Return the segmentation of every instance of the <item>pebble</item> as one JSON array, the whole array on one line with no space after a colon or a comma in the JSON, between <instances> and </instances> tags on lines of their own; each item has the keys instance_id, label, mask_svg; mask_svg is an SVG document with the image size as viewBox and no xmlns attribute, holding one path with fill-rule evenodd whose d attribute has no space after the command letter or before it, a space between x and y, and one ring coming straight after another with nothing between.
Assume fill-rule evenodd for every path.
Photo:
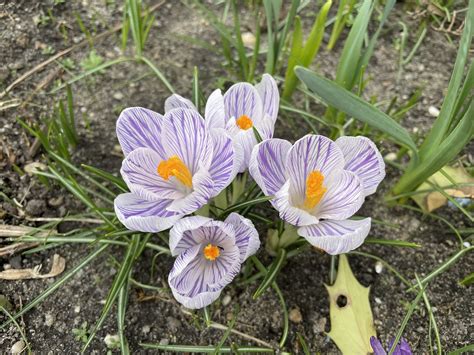
<instances>
[{"instance_id":1,"label":"pebble","mask_svg":"<svg viewBox=\"0 0 474 355\"><path fill-rule=\"evenodd\" d=\"M144 334L148 334L151 330L151 327L148 325L146 325L142 327L142 331Z\"/></svg>"},{"instance_id":2,"label":"pebble","mask_svg":"<svg viewBox=\"0 0 474 355\"><path fill-rule=\"evenodd\" d=\"M467 248L468 248L472 245L467 241L465 241L464 243L463 241L463 246Z\"/></svg>"},{"instance_id":3,"label":"pebble","mask_svg":"<svg viewBox=\"0 0 474 355\"><path fill-rule=\"evenodd\" d=\"M75 306L74 311L75 313L79 313L81 309L82 308L78 305L79 306Z\"/></svg>"},{"instance_id":4,"label":"pebble","mask_svg":"<svg viewBox=\"0 0 474 355\"><path fill-rule=\"evenodd\" d=\"M383 266L382 262L378 261L375 264L375 271L378 275L379 274L383 271Z\"/></svg>"},{"instance_id":5,"label":"pebble","mask_svg":"<svg viewBox=\"0 0 474 355\"><path fill-rule=\"evenodd\" d=\"M385 157L386 160L391 161L395 161L397 158L397 154L392 152L390 153L388 153Z\"/></svg>"},{"instance_id":6,"label":"pebble","mask_svg":"<svg viewBox=\"0 0 474 355\"><path fill-rule=\"evenodd\" d=\"M14 344L11 348L10 352L12 353L10 354L20 354L25 348L25 344L23 340L20 340L15 343Z\"/></svg>"},{"instance_id":7,"label":"pebble","mask_svg":"<svg viewBox=\"0 0 474 355\"><path fill-rule=\"evenodd\" d=\"M439 113L440 113L439 109L434 106L429 106L428 111L429 114L434 117L438 117Z\"/></svg>"},{"instance_id":8,"label":"pebble","mask_svg":"<svg viewBox=\"0 0 474 355\"><path fill-rule=\"evenodd\" d=\"M172 331L174 332L181 327L181 322L177 319L173 317L167 317L168 328Z\"/></svg>"},{"instance_id":9,"label":"pebble","mask_svg":"<svg viewBox=\"0 0 474 355\"><path fill-rule=\"evenodd\" d=\"M294 308L290 310L289 315L289 319L294 323L301 323L303 319L302 320L302 315L299 309L298 308Z\"/></svg>"},{"instance_id":10,"label":"pebble","mask_svg":"<svg viewBox=\"0 0 474 355\"><path fill-rule=\"evenodd\" d=\"M31 216L39 216L45 211L46 207L45 201L37 199L35 199L28 201L25 210L26 213Z\"/></svg>"},{"instance_id":11,"label":"pebble","mask_svg":"<svg viewBox=\"0 0 474 355\"><path fill-rule=\"evenodd\" d=\"M107 348L112 349L116 348L118 347L120 343L120 339L118 335L115 335L107 334L104 339L105 345L106 343Z\"/></svg>"},{"instance_id":12,"label":"pebble","mask_svg":"<svg viewBox=\"0 0 474 355\"><path fill-rule=\"evenodd\" d=\"M382 302L380 298L376 297L375 298L375 302L378 304L382 304Z\"/></svg>"},{"instance_id":13,"label":"pebble","mask_svg":"<svg viewBox=\"0 0 474 355\"><path fill-rule=\"evenodd\" d=\"M222 305L225 307L230 304L231 298L231 296L227 295L225 295L222 300Z\"/></svg>"},{"instance_id":14,"label":"pebble","mask_svg":"<svg viewBox=\"0 0 474 355\"><path fill-rule=\"evenodd\" d=\"M49 327L53 325L54 321L54 316L52 314L48 313L46 314L45 315L45 325Z\"/></svg>"},{"instance_id":15,"label":"pebble","mask_svg":"<svg viewBox=\"0 0 474 355\"><path fill-rule=\"evenodd\" d=\"M58 207L64 203L64 196L60 195L62 196L54 197L53 197L48 200L48 204L52 207Z\"/></svg>"},{"instance_id":16,"label":"pebble","mask_svg":"<svg viewBox=\"0 0 474 355\"><path fill-rule=\"evenodd\" d=\"M169 345L170 342L169 339L165 338L162 338L159 343L161 345Z\"/></svg>"},{"instance_id":17,"label":"pebble","mask_svg":"<svg viewBox=\"0 0 474 355\"><path fill-rule=\"evenodd\" d=\"M121 100L125 97L124 96L121 92L117 92L113 94L113 98L120 101Z\"/></svg>"}]
</instances>

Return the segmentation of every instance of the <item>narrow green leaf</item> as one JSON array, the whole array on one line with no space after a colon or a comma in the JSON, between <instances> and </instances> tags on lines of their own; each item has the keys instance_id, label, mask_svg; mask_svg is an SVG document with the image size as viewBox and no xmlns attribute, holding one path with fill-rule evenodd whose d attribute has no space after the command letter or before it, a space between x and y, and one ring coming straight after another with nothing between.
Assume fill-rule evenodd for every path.
<instances>
[{"instance_id":1,"label":"narrow green leaf","mask_svg":"<svg viewBox=\"0 0 474 355\"><path fill-rule=\"evenodd\" d=\"M265 202L270 200L274 198L274 196L262 196L264 197L260 197L230 206L230 207L223 211L221 215L223 215L227 214L231 212L237 211Z\"/></svg>"},{"instance_id":2,"label":"narrow green leaf","mask_svg":"<svg viewBox=\"0 0 474 355\"><path fill-rule=\"evenodd\" d=\"M297 67L295 70L298 77L308 88L323 99L326 103L351 116L358 120L378 129L387 134L398 143L403 145L411 149L416 155L416 146L406 130L396 122L389 116L331 80L325 78L303 67Z\"/></svg>"},{"instance_id":3,"label":"narrow green leaf","mask_svg":"<svg viewBox=\"0 0 474 355\"><path fill-rule=\"evenodd\" d=\"M391 240L385 239L367 238L364 242L364 243L371 244L386 245L390 246L401 247L418 248L422 246L422 245L416 243L403 241L404 240Z\"/></svg>"},{"instance_id":4,"label":"narrow green leaf","mask_svg":"<svg viewBox=\"0 0 474 355\"><path fill-rule=\"evenodd\" d=\"M161 71L149 60L145 57L139 57L138 60L143 62L149 66L155 74L162 82L168 89L171 93L175 93L175 92L172 86L168 81Z\"/></svg>"},{"instance_id":5,"label":"narrow green leaf","mask_svg":"<svg viewBox=\"0 0 474 355\"><path fill-rule=\"evenodd\" d=\"M217 347L211 346L203 346L181 345L166 345L143 343L139 344L146 349L155 349L165 351L183 353L214 353ZM220 347L220 353L233 353L237 349L241 354L250 353L275 353L275 350L270 348L266 348L243 346L239 346L237 345L233 347Z\"/></svg>"},{"instance_id":6,"label":"narrow green leaf","mask_svg":"<svg viewBox=\"0 0 474 355\"><path fill-rule=\"evenodd\" d=\"M81 164L82 167L90 172L95 175L113 184L123 192L128 192L128 190L127 186L122 178L118 177L115 176L103 170L96 167L90 166L85 164Z\"/></svg>"},{"instance_id":7,"label":"narrow green leaf","mask_svg":"<svg viewBox=\"0 0 474 355\"><path fill-rule=\"evenodd\" d=\"M459 282L460 285L464 286L468 286L474 283L474 273L472 273L468 275L460 281Z\"/></svg>"},{"instance_id":8,"label":"narrow green leaf","mask_svg":"<svg viewBox=\"0 0 474 355\"><path fill-rule=\"evenodd\" d=\"M286 250L282 248L279 251L277 256L270 266L264 279L253 295L253 299L258 299L275 280L281 268L286 260L286 256L287 254Z\"/></svg>"}]
</instances>

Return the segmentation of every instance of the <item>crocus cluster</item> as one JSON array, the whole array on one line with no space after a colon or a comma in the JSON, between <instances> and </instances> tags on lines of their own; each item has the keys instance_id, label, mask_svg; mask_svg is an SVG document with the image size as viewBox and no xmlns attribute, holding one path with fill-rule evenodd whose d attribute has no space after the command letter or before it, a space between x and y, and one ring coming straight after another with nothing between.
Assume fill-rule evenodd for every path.
<instances>
[{"instance_id":1,"label":"crocus cluster","mask_svg":"<svg viewBox=\"0 0 474 355\"><path fill-rule=\"evenodd\" d=\"M177 257L173 268L169 275L169 284L176 299L188 308L201 308L213 302L224 288L236 275L245 259L256 252L260 244L258 235L251 221L235 213L229 215L225 221L190 215L198 211L224 190L235 178L237 174L247 170L265 195L274 197L271 202L284 221L298 227L298 234L315 246L331 254L345 253L361 245L370 230L370 219L349 219L358 211L367 195L374 193L385 174L383 161L374 143L364 137L342 137L335 141L320 135L307 135L292 144L285 140L273 138L279 105L279 92L275 81L269 74L264 74L261 82L254 86L248 83L236 83L223 94L218 88L208 97L203 118L190 100L176 94L166 99L164 115L139 107L128 108L122 112L117 122L117 135L125 157L120 172L130 191L118 196L115 201L115 211L119 220L130 230L148 232L160 232L170 228L170 247L172 255Z\"/></svg>"}]
</instances>

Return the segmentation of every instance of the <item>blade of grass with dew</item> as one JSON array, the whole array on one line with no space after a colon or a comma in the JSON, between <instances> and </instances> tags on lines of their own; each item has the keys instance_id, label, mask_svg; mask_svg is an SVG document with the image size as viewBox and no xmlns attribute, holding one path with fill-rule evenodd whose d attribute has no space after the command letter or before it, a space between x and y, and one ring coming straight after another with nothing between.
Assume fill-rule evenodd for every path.
<instances>
[{"instance_id":1,"label":"blade of grass with dew","mask_svg":"<svg viewBox=\"0 0 474 355\"><path fill-rule=\"evenodd\" d=\"M283 248L279 250L279 251L277 256L268 269L267 273L264 278L264 279L256 290L253 295L253 299L256 299L260 297L276 279L286 259L287 251Z\"/></svg>"},{"instance_id":2,"label":"blade of grass with dew","mask_svg":"<svg viewBox=\"0 0 474 355\"><path fill-rule=\"evenodd\" d=\"M308 88L323 99L328 104L344 112L358 120L371 126L385 133L394 139L394 141L405 146L415 152L417 151L416 146L407 131L389 116L331 80L325 78L303 67L297 67L295 71L300 80L303 81Z\"/></svg>"},{"instance_id":3,"label":"blade of grass with dew","mask_svg":"<svg viewBox=\"0 0 474 355\"><path fill-rule=\"evenodd\" d=\"M57 280L38 296L24 307L20 311L13 315L13 319L17 319L23 315L31 309L35 307L45 299L52 293L64 284L78 272L82 269L99 255L109 246L107 245L103 245L99 247L85 258L75 267L71 270L65 273L62 277ZM11 322L10 320L3 323L0 327L1 330Z\"/></svg>"},{"instance_id":4,"label":"blade of grass with dew","mask_svg":"<svg viewBox=\"0 0 474 355\"><path fill-rule=\"evenodd\" d=\"M433 154L433 151L437 151L438 147L441 143L449 127L453 112L456 107L456 99L461 83L469 53L469 49L472 41L474 22L474 0L470 0L464 28L460 41L453 72L448 86L447 95L444 100L439 114L428 135L420 148L420 156L422 159Z\"/></svg>"},{"instance_id":5,"label":"blade of grass with dew","mask_svg":"<svg viewBox=\"0 0 474 355\"><path fill-rule=\"evenodd\" d=\"M105 304L102 310L101 314L82 349L83 354L92 341L108 315L119 294L122 287L128 280L134 261L136 255L136 251L139 247L139 239L137 234L131 237L131 241L127 248L123 261L111 286L108 293Z\"/></svg>"}]
</instances>

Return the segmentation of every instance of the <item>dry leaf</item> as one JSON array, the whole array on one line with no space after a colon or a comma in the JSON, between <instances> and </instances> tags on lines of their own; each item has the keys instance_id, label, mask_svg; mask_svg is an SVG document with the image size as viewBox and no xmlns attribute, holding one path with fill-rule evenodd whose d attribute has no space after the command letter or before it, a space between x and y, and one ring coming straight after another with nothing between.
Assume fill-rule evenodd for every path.
<instances>
[{"instance_id":1,"label":"dry leaf","mask_svg":"<svg viewBox=\"0 0 474 355\"><path fill-rule=\"evenodd\" d=\"M453 181L459 184L474 184L474 178L467 173L463 167L454 168L447 166L442 169L444 174L440 171L434 174L424 183L418 187L417 191L432 190L434 185L444 189L445 193L453 197L474 199L474 186L461 186L453 188ZM433 192L422 193L412 196L412 199L425 211L430 212L446 204L448 200L444 195L437 191L431 191ZM446 189L449 185L451 187ZM449 178L445 176L446 174Z\"/></svg>"},{"instance_id":2,"label":"dry leaf","mask_svg":"<svg viewBox=\"0 0 474 355\"><path fill-rule=\"evenodd\" d=\"M39 228L35 228L26 226L18 226L6 225L2 224L0 227L0 237L20 237L29 235L33 235L37 237L47 237L53 234L57 234L58 233L56 229L46 230L40 230Z\"/></svg>"},{"instance_id":3,"label":"dry leaf","mask_svg":"<svg viewBox=\"0 0 474 355\"><path fill-rule=\"evenodd\" d=\"M10 269L0 272L0 279L7 280L37 279L41 278L45 278L54 277L62 273L65 269L65 259L57 254L54 254L53 259L53 263L50 272L46 274L40 274L41 266L42 265L38 265L33 268L23 269Z\"/></svg>"},{"instance_id":4,"label":"dry leaf","mask_svg":"<svg viewBox=\"0 0 474 355\"><path fill-rule=\"evenodd\" d=\"M336 281L333 286L326 286L330 299L330 310L331 330L328 334L342 352L343 354L360 355L365 355L373 352L370 343L371 336L376 336L371 309L369 301L369 288L361 285L353 275L346 256L343 253L339 258L339 263ZM338 305L338 298L346 299L346 303L343 307Z\"/></svg>"}]
</instances>

